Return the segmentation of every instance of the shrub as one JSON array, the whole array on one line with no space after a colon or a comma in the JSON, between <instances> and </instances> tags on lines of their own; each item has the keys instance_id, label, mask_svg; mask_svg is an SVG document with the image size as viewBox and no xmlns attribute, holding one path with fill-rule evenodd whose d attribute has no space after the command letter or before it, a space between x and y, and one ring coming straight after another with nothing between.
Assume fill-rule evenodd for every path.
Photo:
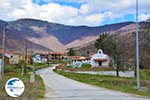
<instances>
[{"instance_id":1,"label":"shrub","mask_svg":"<svg viewBox=\"0 0 150 100\"><path fill-rule=\"evenodd\" d=\"M66 68L74 68L71 66L66 66Z\"/></svg>"},{"instance_id":2,"label":"shrub","mask_svg":"<svg viewBox=\"0 0 150 100\"><path fill-rule=\"evenodd\" d=\"M25 65L25 61L24 60L20 60L17 66L18 67L24 67Z\"/></svg>"},{"instance_id":3,"label":"shrub","mask_svg":"<svg viewBox=\"0 0 150 100\"><path fill-rule=\"evenodd\" d=\"M82 63L82 68L90 68L92 66L90 64L84 63L83 65Z\"/></svg>"},{"instance_id":4,"label":"shrub","mask_svg":"<svg viewBox=\"0 0 150 100\"><path fill-rule=\"evenodd\" d=\"M113 64L112 59L109 63L109 67L112 67L113 69Z\"/></svg>"}]
</instances>

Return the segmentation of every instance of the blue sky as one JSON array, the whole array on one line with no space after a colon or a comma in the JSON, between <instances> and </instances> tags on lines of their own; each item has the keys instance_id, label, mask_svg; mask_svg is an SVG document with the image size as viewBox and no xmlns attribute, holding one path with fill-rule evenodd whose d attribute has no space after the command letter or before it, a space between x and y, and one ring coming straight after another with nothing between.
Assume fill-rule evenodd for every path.
<instances>
[{"instance_id":1,"label":"blue sky","mask_svg":"<svg viewBox=\"0 0 150 100\"><path fill-rule=\"evenodd\" d=\"M76 8L80 8L83 3L73 2L69 2L61 0L53 0L50 2L51 1L39 0L32 0L34 4L35 3L39 5L44 5L49 3L53 3L51 2L56 3L57 3L64 6L64 5L67 6L71 6Z\"/></svg>"},{"instance_id":2,"label":"blue sky","mask_svg":"<svg viewBox=\"0 0 150 100\"><path fill-rule=\"evenodd\" d=\"M128 21L135 21L135 1L137 0L0 0L0 19L3 20L10 21L19 19L24 18L31 18L49 21L50 22L58 23L68 25L72 25L76 26L81 25L94 26L98 26L107 24L123 22ZM143 21L150 17L150 8L149 3L150 5L150 0L139 0L139 21Z\"/></svg>"}]
</instances>

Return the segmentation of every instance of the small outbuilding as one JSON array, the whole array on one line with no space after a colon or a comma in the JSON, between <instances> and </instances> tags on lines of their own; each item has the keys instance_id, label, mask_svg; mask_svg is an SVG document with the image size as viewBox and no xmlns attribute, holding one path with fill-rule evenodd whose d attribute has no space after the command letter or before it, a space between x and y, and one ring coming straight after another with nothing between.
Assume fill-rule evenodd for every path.
<instances>
[{"instance_id":1,"label":"small outbuilding","mask_svg":"<svg viewBox=\"0 0 150 100\"><path fill-rule=\"evenodd\" d=\"M35 63L46 63L48 61L47 57L43 54L38 53L36 54L32 57L32 58Z\"/></svg>"},{"instance_id":2,"label":"small outbuilding","mask_svg":"<svg viewBox=\"0 0 150 100\"><path fill-rule=\"evenodd\" d=\"M92 67L108 67L109 65L110 59L108 55L104 54L102 50L100 48L97 53L91 56L91 63Z\"/></svg>"},{"instance_id":3,"label":"small outbuilding","mask_svg":"<svg viewBox=\"0 0 150 100\"><path fill-rule=\"evenodd\" d=\"M82 67L82 64L86 64L84 63L90 64L90 61L88 57L78 56L71 56L70 58L71 60L71 64L69 65L74 67L72 68L78 68Z\"/></svg>"}]
</instances>

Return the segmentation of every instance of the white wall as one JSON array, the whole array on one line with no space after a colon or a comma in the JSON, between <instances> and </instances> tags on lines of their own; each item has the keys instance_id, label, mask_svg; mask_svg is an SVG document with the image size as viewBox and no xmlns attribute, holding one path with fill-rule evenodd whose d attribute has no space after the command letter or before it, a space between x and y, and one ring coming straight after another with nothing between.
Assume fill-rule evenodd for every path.
<instances>
[{"instance_id":1,"label":"white wall","mask_svg":"<svg viewBox=\"0 0 150 100\"><path fill-rule=\"evenodd\" d=\"M90 64L94 67L99 67L99 63L94 61L93 59L92 59ZM102 66L104 67L108 67L109 65L109 59L108 61L102 62Z\"/></svg>"},{"instance_id":2,"label":"white wall","mask_svg":"<svg viewBox=\"0 0 150 100\"><path fill-rule=\"evenodd\" d=\"M80 61L73 61L71 65L72 66L75 68L75 67L79 68L82 67L82 64L86 63L90 64L90 60L84 60Z\"/></svg>"},{"instance_id":3,"label":"white wall","mask_svg":"<svg viewBox=\"0 0 150 100\"><path fill-rule=\"evenodd\" d=\"M102 66L107 67L109 66L109 59L108 61L102 62Z\"/></svg>"},{"instance_id":4,"label":"white wall","mask_svg":"<svg viewBox=\"0 0 150 100\"><path fill-rule=\"evenodd\" d=\"M108 75L117 76L116 71L73 71L73 73L81 73L85 74L98 75ZM134 75L134 71L119 71L119 76L122 77L134 77L135 73ZM69 72L71 71L67 71L65 72Z\"/></svg>"},{"instance_id":5,"label":"white wall","mask_svg":"<svg viewBox=\"0 0 150 100\"><path fill-rule=\"evenodd\" d=\"M14 54L10 56L9 61L10 64L18 64L20 60L20 55L16 55Z\"/></svg>"},{"instance_id":6,"label":"white wall","mask_svg":"<svg viewBox=\"0 0 150 100\"><path fill-rule=\"evenodd\" d=\"M91 65L94 67L98 67L99 66L98 62L96 62L92 59L94 58L91 58Z\"/></svg>"}]
</instances>

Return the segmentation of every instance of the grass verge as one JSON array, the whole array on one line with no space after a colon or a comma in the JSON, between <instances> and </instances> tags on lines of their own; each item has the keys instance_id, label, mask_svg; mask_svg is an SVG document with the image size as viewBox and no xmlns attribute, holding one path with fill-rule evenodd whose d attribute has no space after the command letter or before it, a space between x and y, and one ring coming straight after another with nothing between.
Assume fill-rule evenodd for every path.
<instances>
[{"instance_id":1,"label":"grass verge","mask_svg":"<svg viewBox=\"0 0 150 100\"><path fill-rule=\"evenodd\" d=\"M2 81L0 81L0 99L3 100L35 100L40 99L44 97L45 89L45 88L42 78L38 75L36 75L36 81L34 83L30 83L30 74L32 70L33 69L29 68L26 69L27 73L23 75L21 75L21 70L23 70L19 67L14 66L10 65L8 66L6 66L5 69L5 73L2 79ZM13 98L7 95L5 91L5 84L8 79L13 78L15 77L19 78L24 82L25 86L25 90L23 94L21 96L17 98ZM42 67L43 66L39 67L42 68Z\"/></svg>"},{"instance_id":2,"label":"grass verge","mask_svg":"<svg viewBox=\"0 0 150 100\"><path fill-rule=\"evenodd\" d=\"M85 74L81 74L73 73L65 72L58 70L53 70L57 73L69 78L85 83L97 86L106 88L114 90L122 91L123 92L136 94L144 96L150 96L150 80L141 80L141 85L148 88L148 91L139 91L135 89L136 84L136 80L133 78L126 78L111 76L95 75Z\"/></svg>"}]
</instances>

